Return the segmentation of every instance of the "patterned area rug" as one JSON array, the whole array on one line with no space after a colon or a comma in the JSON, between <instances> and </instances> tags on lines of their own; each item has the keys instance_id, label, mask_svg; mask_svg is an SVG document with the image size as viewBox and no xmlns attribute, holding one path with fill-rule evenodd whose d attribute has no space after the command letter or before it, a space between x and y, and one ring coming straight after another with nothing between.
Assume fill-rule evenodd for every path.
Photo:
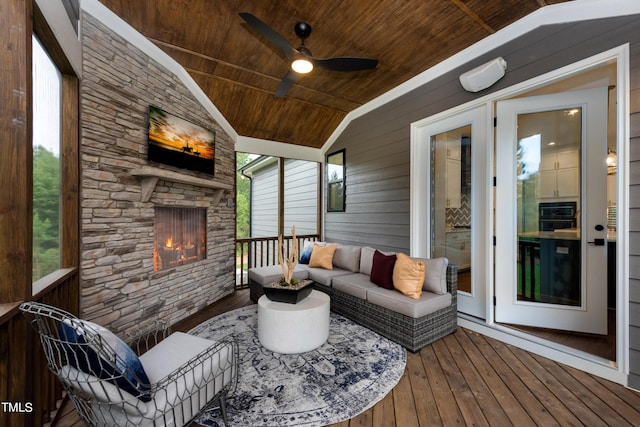
<instances>
[{"instance_id":1,"label":"patterned area rug","mask_svg":"<svg viewBox=\"0 0 640 427\"><path fill-rule=\"evenodd\" d=\"M324 426L349 419L363 412L380 400L397 384L404 371L406 363L406 350L401 346L339 315L331 313L329 339L323 346L310 352L294 355L287 355L270 352L260 345L257 334L257 306L253 305L229 312L207 321L190 331L194 335L215 340L233 333L239 342L241 359L238 388L227 400L227 413L230 426ZM217 409L196 419L197 423L207 426L220 426L224 424Z\"/></svg>"}]
</instances>

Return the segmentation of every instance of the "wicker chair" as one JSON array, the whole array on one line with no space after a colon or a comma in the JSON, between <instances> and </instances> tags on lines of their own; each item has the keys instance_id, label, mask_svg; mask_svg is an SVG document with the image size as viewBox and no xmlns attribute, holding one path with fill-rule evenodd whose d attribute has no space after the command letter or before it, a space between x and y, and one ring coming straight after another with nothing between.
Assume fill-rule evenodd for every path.
<instances>
[{"instance_id":1,"label":"wicker chair","mask_svg":"<svg viewBox=\"0 0 640 427\"><path fill-rule=\"evenodd\" d=\"M216 342L179 332L171 334L166 325L156 325L138 333L132 343L135 351L114 335L102 327L80 319L62 310L41 303L25 302L19 308L38 332L50 369L64 386L80 415L91 426L178 426L187 424L199 414L219 407L226 425L225 397L236 387L239 361L237 343L229 338ZM148 349L139 359L136 355Z\"/></svg>"}]
</instances>

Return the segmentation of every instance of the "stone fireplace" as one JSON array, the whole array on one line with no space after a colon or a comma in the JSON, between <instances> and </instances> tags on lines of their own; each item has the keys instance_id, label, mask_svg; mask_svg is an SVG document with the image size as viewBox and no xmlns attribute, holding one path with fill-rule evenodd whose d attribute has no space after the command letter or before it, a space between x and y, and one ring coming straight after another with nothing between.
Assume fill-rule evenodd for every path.
<instances>
[{"instance_id":1,"label":"stone fireplace","mask_svg":"<svg viewBox=\"0 0 640 427\"><path fill-rule=\"evenodd\" d=\"M98 323L117 333L131 332L142 326L161 320L173 324L233 292L235 283L235 159L234 142L184 82L184 77L173 72L86 12L82 20L83 69L86 73L80 85L81 131L81 185L80 297L81 317ZM156 105L179 117L216 132L215 176L150 162L147 158L148 105ZM182 219L195 213L197 228L159 225L155 216L170 208Z\"/></svg>"},{"instance_id":2,"label":"stone fireplace","mask_svg":"<svg viewBox=\"0 0 640 427\"><path fill-rule=\"evenodd\" d=\"M160 271L206 259L206 209L200 208L157 207L155 208L154 229L154 271Z\"/></svg>"}]
</instances>

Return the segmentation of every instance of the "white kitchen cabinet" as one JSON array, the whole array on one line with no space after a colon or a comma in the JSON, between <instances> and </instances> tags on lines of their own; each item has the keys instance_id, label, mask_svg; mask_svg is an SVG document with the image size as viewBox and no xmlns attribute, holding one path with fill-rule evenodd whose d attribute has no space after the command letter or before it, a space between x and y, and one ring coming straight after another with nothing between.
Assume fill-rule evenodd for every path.
<instances>
[{"instance_id":1,"label":"white kitchen cabinet","mask_svg":"<svg viewBox=\"0 0 640 427\"><path fill-rule=\"evenodd\" d=\"M446 161L446 208L459 208L461 205L461 164L460 160L451 159L447 158Z\"/></svg>"},{"instance_id":2,"label":"white kitchen cabinet","mask_svg":"<svg viewBox=\"0 0 640 427\"><path fill-rule=\"evenodd\" d=\"M617 174L613 173L607 175L607 192L608 206L615 206L617 203Z\"/></svg>"},{"instance_id":3,"label":"white kitchen cabinet","mask_svg":"<svg viewBox=\"0 0 640 427\"><path fill-rule=\"evenodd\" d=\"M578 150L560 150L558 151L543 151L540 164L537 185L538 183L538 198L545 199L569 197L579 197L580 193L579 154Z\"/></svg>"},{"instance_id":4,"label":"white kitchen cabinet","mask_svg":"<svg viewBox=\"0 0 640 427\"><path fill-rule=\"evenodd\" d=\"M449 261L450 264L456 264L461 269L469 268L471 263L471 242L470 231L450 231L446 233L446 257Z\"/></svg>"},{"instance_id":5,"label":"white kitchen cabinet","mask_svg":"<svg viewBox=\"0 0 640 427\"><path fill-rule=\"evenodd\" d=\"M447 135L447 149L446 158L461 161L461 137L460 133L456 133L448 132Z\"/></svg>"},{"instance_id":6,"label":"white kitchen cabinet","mask_svg":"<svg viewBox=\"0 0 640 427\"><path fill-rule=\"evenodd\" d=\"M461 188L462 182L461 175L462 171L461 166L461 134L458 132L453 132L447 132L446 149L446 181L446 195L447 193L446 204L446 208L459 208L461 205Z\"/></svg>"}]
</instances>

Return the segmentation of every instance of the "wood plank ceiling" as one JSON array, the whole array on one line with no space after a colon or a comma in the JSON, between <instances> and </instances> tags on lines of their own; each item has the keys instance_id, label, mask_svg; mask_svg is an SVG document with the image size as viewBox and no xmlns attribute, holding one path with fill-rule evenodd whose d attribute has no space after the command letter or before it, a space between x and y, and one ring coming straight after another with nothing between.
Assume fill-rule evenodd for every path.
<instances>
[{"instance_id":1,"label":"wood plank ceiling","mask_svg":"<svg viewBox=\"0 0 640 427\"><path fill-rule=\"evenodd\" d=\"M247 0L222 1L218 0L99 0L106 6L166 52L185 68L240 135L318 148L323 145L347 113L382 94L478 41L546 5L563 2L568 0L286 0L279 1ZM356 56L380 59L376 70L345 73L318 69L300 79L283 99L274 95L280 81L290 68L286 58L264 40L239 17L240 12L252 13L276 30L296 48L300 44L294 32L296 21L307 21L314 30L305 43L315 57Z\"/></svg>"}]
</instances>

